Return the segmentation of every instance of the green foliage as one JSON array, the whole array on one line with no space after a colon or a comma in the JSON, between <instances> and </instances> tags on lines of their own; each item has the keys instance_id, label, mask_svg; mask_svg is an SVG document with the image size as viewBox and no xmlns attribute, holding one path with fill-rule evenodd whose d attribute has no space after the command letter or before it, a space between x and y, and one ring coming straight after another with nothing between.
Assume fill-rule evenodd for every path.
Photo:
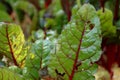
<instances>
[{"instance_id":1,"label":"green foliage","mask_svg":"<svg viewBox=\"0 0 120 80\"><path fill-rule=\"evenodd\" d=\"M24 35L22 31L20 26L12 23L3 23L6 22L10 22L13 20L9 19L8 13L7 15L1 12L0 11L1 16L0 14L1 21L5 21L0 23L0 76L0 80L32 80L40 80L44 78L46 80L52 80L50 79L61 80L93 80L95 79L93 75L96 71L97 69L97 65L93 63L95 63L100 57L101 53L101 33L100 24L101 18L100 16L100 21L98 16L98 15L95 9L92 5L88 4L86 4L79 6L75 6L72 10L72 16L70 22L67 23L67 17L61 8L60 0L53 0L57 2L52 2L52 3L48 9L48 12L43 12L46 11L40 12L40 17L38 18L45 20L45 24L44 22L42 26L45 27L36 31L31 33L34 35L31 35L28 41L24 39ZM31 30L30 31L37 28L38 15L37 10L31 3L26 0L14 0L11 1L7 0L10 4L14 4L12 6L17 13L17 17L19 18L21 24L25 16L25 14L30 17L30 18L32 22L30 27L32 27L27 31ZM110 24L112 27L112 16L110 13ZM47 13L53 14L52 15L45 17ZM102 26L105 26L104 23L101 23ZM49 10L53 7L54 7L50 12ZM3 15L5 15L6 19ZM50 78L46 79L46 77ZM56 34L59 33L60 35Z\"/></svg>"},{"instance_id":2,"label":"green foliage","mask_svg":"<svg viewBox=\"0 0 120 80\"><path fill-rule=\"evenodd\" d=\"M116 3L115 2L114 0L109 0L105 3L105 7L110 10L114 12L114 8L116 8L114 6L116 5L112 5Z\"/></svg>"},{"instance_id":3,"label":"green foliage","mask_svg":"<svg viewBox=\"0 0 120 80\"><path fill-rule=\"evenodd\" d=\"M2 11L6 11L6 7L0 2L0 10Z\"/></svg>"},{"instance_id":4,"label":"green foliage","mask_svg":"<svg viewBox=\"0 0 120 80\"><path fill-rule=\"evenodd\" d=\"M6 68L0 68L0 80L26 80L24 79L23 78L21 75L17 74L11 70L10 70Z\"/></svg>"},{"instance_id":5,"label":"green foliage","mask_svg":"<svg viewBox=\"0 0 120 80\"><path fill-rule=\"evenodd\" d=\"M58 33L60 34L62 30L64 24L65 25L67 23L67 19L66 21L67 17L63 11L64 10L60 10L55 14L55 18L48 18L44 19L46 20L45 26L48 27L52 27L52 29L57 30Z\"/></svg>"},{"instance_id":6,"label":"green foliage","mask_svg":"<svg viewBox=\"0 0 120 80\"><path fill-rule=\"evenodd\" d=\"M44 74L45 72L42 73L42 69L46 67L47 67L47 66L50 61L49 62L50 58L50 51L52 50L52 46L49 40L37 40L37 42L36 40L34 44L33 42L31 49L30 47L31 53L28 54L26 61L25 66L27 69L27 73L24 73L26 77L31 78L37 80L40 78L41 78L42 75L48 75L48 72L45 73L47 74Z\"/></svg>"},{"instance_id":7,"label":"green foliage","mask_svg":"<svg viewBox=\"0 0 120 80\"><path fill-rule=\"evenodd\" d=\"M101 36L100 38L101 33L100 26L100 22L94 7L93 6L89 4L85 4L75 12L77 13L73 14L71 21L66 25L58 39L58 44L55 55L53 54L50 65L50 74L53 74L50 76L53 76L57 78L62 78L65 80L94 80L94 77L92 76L96 70L97 66L94 64L93 63L99 59L101 52L100 48L101 42ZM62 76L57 73L66 74Z\"/></svg>"},{"instance_id":8,"label":"green foliage","mask_svg":"<svg viewBox=\"0 0 120 80\"><path fill-rule=\"evenodd\" d=\"M43 30L39 29L38 31L33 31L31 37L32 41L40 40L44 39L45 34L44 34Z\"/></svg>"},{"instance_id":9,"label":"green foliage","mask_svg":"<svg viewBox=\"0 0 120 80\"><path fill-rule=\"evenodd\" d=\"M4 11L0 11L0 22L4 22L2 21L7 22L12 22L12 20L8 14Z\"/></svg>"},{"instance_id":10,"label":"green foliage","mask_svg":"<svg viewBox=\"0 0 120 80\"><path fill-rule=\"evenodd\" d=\"M109 36L107 37L111 36L115 36L116 32L116 28L117 27L113 26L113 15L111 11L112 10L106 9L105 10L103 13L103 9L100 9L100 11L99 9L97 13L100 19L101 25L102 35L105 36Z\"/></svg>"},{"instance_id":11,"label":"green foliage","mask_svg":"<svg viewBox=\"0 0 120 80\"><path fill-rule=\"evenodd\" d=\"M57 31L58 34L60 34L64 25L68 22L67 17L67 15L65 13L62 9L60 2L60 0L54 0L48 8L49 9L45 10L44 9L39 12L40 19L41 17L45 17L45 19L41 19L40 21L40 25L43 29L43 27L50 28Z\"/></svg>"},{"instance_id":12,"label":"green foliage","mask_svg":"<svg viewBox=\"0 0 120 80\"><path fill-rule=\"evenodd\" d=\"M21 52L22 50L22 46L23 48L24 42L25 42L23 33L20 27L20 26L10 23L11 24L7 23L0 23L0 38L1 36L0 41L0 55L1 53L10 59L13 60L14 64L18 66L22 65L23 60L25 57L25 53L22 54Z\"/></svg>"}]
</instances>

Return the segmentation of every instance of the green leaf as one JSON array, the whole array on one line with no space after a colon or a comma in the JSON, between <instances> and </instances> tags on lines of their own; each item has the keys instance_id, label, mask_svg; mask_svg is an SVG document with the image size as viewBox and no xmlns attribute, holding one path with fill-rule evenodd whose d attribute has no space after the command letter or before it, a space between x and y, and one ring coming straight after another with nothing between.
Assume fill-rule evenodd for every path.
<instances>
[{"instance_id":1,"label":"green leaf","mask_svg":"<svg viewBox=\"0 0 120 80\"><path fill-rule=\"evenodd\" d=\"M45 38L44 37L45 35L43 30L40 29L36 31L33 31L31 37L32 41L40 40L41 38L41 40Z\"/></svg>"},{"instance_id":2,"label":"green leaf","mask_svg":"<svg viewBox=\"0 0 120 80\"><path fill-rule=\"evenodd\" d=\"M38 79L44 75L48 75L47 68L46 69L46 72L43 72L43 70L46 66L47 67L47 66L49 62L50 58L49 54L50 56L50 52L52 48L51 46L51 42L48 40L37 40L32 46L31 51L32 49L31 53L27 56L25 67L27 68L27 73L23 73L26 74L24 75L28 77L28 76L32 78L33 79Z\"/></svg>"},{"instance_id":3,"label":"green leaf","mask_svg":"<svg viewBox=\"0 0 120 80\"><path fill-rule=\"evenodd\" d=\"M12 60L13 60L13 61L15 65L20 67L20 64L21 66L25 58L26 54L22 53L21 53L23 45L24 45L24 40L25 42L23 32L22 31L20 27L21 26L15 25L17 24L7 23L0 23L0 38L1 36L0 41L0 53L1 53Z\"/></svg>"},{"instance_id":4,"label":"green leaf","mask_svg":"<svg viewBox=\"0 0 120 80\"><path fill-rule=\"evenodd\" d=\"M2 5L4 4L0 2L0 10L2 11L6 11L6 9L5 5Z\"/></svg>"},{"instance_id":5,"label":"green leaf","mask_svg":"<svg viewBox=\"0 0 120 80\"><path fill-rule=\"evenodd\" d=\"M10 70L14 72L22 75L22 69L16 66L11 66L7 68L11 69Z\"/></svg>"},{"instance_id":6,"label":"green leaf","mask_svg":"<svg viewBox=\"0 0 120 80\"><path fill-rule=\"evenodd\" d=\"M12 22L12 19L10 17L7 13L8 12L2 11L0 11L0 22Z\"/></svg>"},{"instance_id":7,"label":"green leaf","mask_svg":"<svg viewBox=\"0 0 120 80\"><path fill-rule=\"evenodd\" d=\"M111 36L115 36L116 32L116 28L117 27L113 26L113 15L111 10L105 8L105 9L104 13L102 9L101 9L97 11L97 13L100 19L101 25L102 35L105 36L110 37Z\"/></svg>"},{"instance_id":8,"label":"green leaf","mask_svg":"<svg viewBox=\"0 0 120 80\"><path fill-rule=\"evenodd\" d=\"M50 69L49 67L50 74L54 75L52 76L58 78L58 76L60 76L66 80L94 80L94 76L92 76L96 70L97 68L93 63L99 59L101 54L101 48L100 50L101 44L101 36L100 38L101 33L100 26L100 22L95 9L92 5L88 4L85 4L79 8L78 11L75 11L76 13L72 15L71 21L66 25L58 39L58 44L56 48L56 53L52 55L51 62L50 66L49 64Z\"/></svg>"},{"instance_id":9,"label":"green leaf","mask_svg":"<svg viewBox=\"0 0 120 80\"><path fill-rule=\"evenodd\" d=\"M23 78L21 75L17 74L14 72L6 68L0 68L0 80L26 80L24 79Z\"/></svg>"}]
</instances>

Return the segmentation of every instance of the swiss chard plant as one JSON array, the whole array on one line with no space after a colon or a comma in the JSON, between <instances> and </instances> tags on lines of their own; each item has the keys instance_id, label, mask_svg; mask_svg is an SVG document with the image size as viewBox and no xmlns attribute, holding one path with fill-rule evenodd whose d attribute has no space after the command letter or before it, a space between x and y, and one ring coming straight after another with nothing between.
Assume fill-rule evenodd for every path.
<instances>
[{"instance_id":1,"label":"swiss chard plant","mask_svg":"<svg viewBox=\"0 0 120 80\"><path fill-rule=\"evenodd\" d=\"M100 56L101 52L100 47L101 43L101 39L100 34L101 36L100 26L100 22L96 12L95 8L89 4L86 4L81 7L75 8L73 9L73 13L71 21L66 25L58 39L58 43L56 47L56 52L53 54L52 59L50 65L50 73L55 75L54 76L58 75L57 76L57 79L73 80L92 80L95 78L92 76L96 70L97 67L96 64L93 63L98 60ZM92 11L91 12L91 13L88 12Z\"/></svg>"},{"instance_id":2,"label":"swiss chard plant","mask_svg":"<svg viewBox=\"0 0 120 80\"><path fill-rule=\"evenodd\" d=\"M101 53L101 42L102 40L101 35L101 31L100 20L94 7L90 4L85 4L82 6L75 6L72 10L72 14L71 19L66 25L59 36L58 37L58 38L53 39L56 41L52 41L54 40L49 38L52 36L46 36L48 37L44 38L44 32L40 32L42 36L41 36L37 39L33 41L25 41L23 32L22 31L19 25L13 24L14 23L9 23L1 22L0 25L0 55L4 57L0 58L1 59L0 70L0 80L42 80L40 79L47 80L95 80L95 77L93 76L97 69L97 64L94 63L99 60Z\"/></svg>"}]
</instances>

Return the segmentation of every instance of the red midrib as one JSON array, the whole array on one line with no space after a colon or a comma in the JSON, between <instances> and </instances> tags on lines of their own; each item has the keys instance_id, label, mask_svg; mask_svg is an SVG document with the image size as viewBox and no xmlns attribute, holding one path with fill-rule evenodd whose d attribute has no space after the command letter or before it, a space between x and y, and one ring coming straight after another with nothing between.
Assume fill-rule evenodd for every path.
<instances>
[{"instance_id":1,"label":"red midrib","mask_svg":"<svg viewBox=\"0 0 120 80\"><path fill-rule=\"evenodd\" d=\"M76 56L74 62L72 71L70 77L69 75L69 80L73 80L73 79L75 72L78 59L80 50L81 45L83 36L84 36L86 23L85 22L84 28L82 32L82 34L79 42L80 42L78 46L77 53L76 51Z\"/></svg>"},{"instance_id":2,"label":"red midrib","mask_svg":"<svg viewBox=\"0 0 120 80\"><path fill-rule=\"evenodd\" d=\"M9 37L8 28L8 24L6 27L6 36L8 41L9 49L10 47L10 52L12 56L14 64L17 66L19 66L15 58L14 54L11 43Z\"/></svg>"}]
</instances>

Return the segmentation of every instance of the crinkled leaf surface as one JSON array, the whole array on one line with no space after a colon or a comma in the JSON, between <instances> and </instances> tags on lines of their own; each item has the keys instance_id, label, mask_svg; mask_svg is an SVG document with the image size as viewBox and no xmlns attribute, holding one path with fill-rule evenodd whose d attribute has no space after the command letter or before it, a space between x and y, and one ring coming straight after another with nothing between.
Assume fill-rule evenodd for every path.
<instances>
[{"instance_id":1,"label":"crinkled leaf surface","mask_svg":"<svg viewBox=\"0 0 120 80\"><path fill-rule=\"evenodd\" d=\"M101 24L101 28L102 34L104 36L110 37L108 36L115 36L116 32L116 28L117 27L113 26L113 16L112 11L106 8L105 9L104 13L102 9L101 9L97 11L97 15L99 16Z\"/></svg>"},{"instance_id":2,"label":"crinkled leaf surface","mask_svg":"<svg viewBox=\"0 0 120 80\"><path fill-rule=\"evenodd\" d=\"M43 68L47 67L47 66L49 62L50 58L49 54L50 56L50 52L52 48L51 46L51 42L48 40L37 40L36 42L32 44L32 48L31 49L32 51L31 52L27 57L25 66L27 71L28 72L23 74L26 74L24 75L28 77L28 76L32 78L33 79L37 80L41 77L45 75L48 75L47 68L45 68L47 69L43 71Z\"/></svg>"},{"instance_id":3,"label":"crinkled leaf surface","mask_svg":"<svg viewBox=\"0 0 120 80\"><path fill-rule=\"evenodd\" d=\"M26 80L24 79L23 78L21 75L17 74L14 72L6 68L0 68L0 80Z\"/></svg>"},{"instance_id":4,"label":"crinkled leaf surface","mask_svg":"<svg viewBox=\"0 0 120 80\"><path fill-rule=\"evenodd\" d=\"M57 77L55 78L60 79L62 78L65 80L94 80L94 76L91 75L93 75L97 68L97 66L93 63L98 60L101 54L101 48L100 50L101 40L100 34L101 36L100 26L100 22L95 9L92 5L88 4L84 4L81 8L79 8L77 12L72 15L71 21L66 25L64 30L62 32L58 39L58 44L56 48L56 53L52 55L51 62L50 66L49 64L50 69L49 67L50 74L55 75L52 77Z\"/></svg>"},{"instance_id":5,"label":"crinkled leaf surface","mask_svg":"<svg viewBox=\"0 0 120 80\"><path fill-rule=\"evenodd\" d=\"M22 63L24 59L26 54L22 53L21 53L24 42L24 36L22 31L20 27L21 26L15 25L17 24L7 23L0 23L0 38L1 36L0 41L0 53L1 53L7 57L13 60L13 61L16 66L20 66Z\"/></svg>"}]
</instances>

